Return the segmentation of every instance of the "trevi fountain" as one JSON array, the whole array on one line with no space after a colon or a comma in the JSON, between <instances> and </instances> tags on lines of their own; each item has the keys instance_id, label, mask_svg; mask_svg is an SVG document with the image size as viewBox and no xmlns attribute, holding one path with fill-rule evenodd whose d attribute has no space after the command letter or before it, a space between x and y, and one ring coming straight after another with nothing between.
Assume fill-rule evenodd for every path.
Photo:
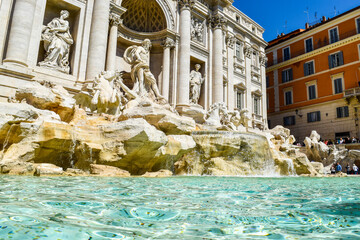
<instances>
[{"instance_id":1,"label":"trevi fountain","mask_svg":"<svg viewBox=\"0 0 360 240\"><path fill-rule=\"evenodd\" d=\"M358 151L326 146L315 131L304 141L305 147L294 146L295 139L287 128L280 126L271 129L267 127L264 41L261 27L233 6L231 0L86 0L0 0L0 18L3 24L0 35L0 139L0 239L355 239L360 239L358 186L355 178L329 178L330 166L337 161L344 165L354 163L360 155ZM336 177L345 176L339 172Z\"/></svg>"}]
</instances>

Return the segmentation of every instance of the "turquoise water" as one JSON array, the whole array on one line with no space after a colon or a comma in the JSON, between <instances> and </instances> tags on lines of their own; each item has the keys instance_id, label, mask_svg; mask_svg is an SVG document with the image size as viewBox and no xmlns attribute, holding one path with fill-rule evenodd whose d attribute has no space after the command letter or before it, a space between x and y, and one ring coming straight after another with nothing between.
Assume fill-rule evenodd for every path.
<instances>
[{"instance_id":1,"label":"turquoise water","mask_svg":"<svg viewBox=\"0 0 360 240\"><path fill-rule=\"evenodd\" d=\"M160 179L138 178L89 178L53 178L17 177L2 176L0 180L0 239L69 239L73 240L94 239L360 239L360 178L235 178L205 177L177 177Z\"/></svg>"}]
</instances>

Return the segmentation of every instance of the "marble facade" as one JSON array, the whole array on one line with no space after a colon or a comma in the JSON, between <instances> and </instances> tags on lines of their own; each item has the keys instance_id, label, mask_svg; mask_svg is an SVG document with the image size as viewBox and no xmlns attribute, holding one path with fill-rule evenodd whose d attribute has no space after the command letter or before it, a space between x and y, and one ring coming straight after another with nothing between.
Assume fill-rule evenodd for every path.
<instances>
[{"instance_id":1,"label":"marble facade","mask_svg":"<svg viewBox=\"0 0 360 240\"><path fill-rule=\"evenodd\" d=\"M262 36L264 29L232 5L233 0L60 0L0 0L0 20L2 24L0 28L0 101L5 101L28 81L46 81L61 85L74 95L80 92L83 86L92 81L105 71L114 71L121 72L124 79L130 78L131 66L125 59L124 54L129 47L142 44L148 38L151 42L149 65L161 95L167 101L182 114L186 115L193 105L206 111L214 104L223 103L230 112L236 109L246 109L249 113L249 124L261 128L267 128L266 91L265 68L266 62L265 51L266 43ZM59 26L66 25L67 39L73 40L65 45L63 40L57 40L66 56L56 55L54 62L62 59L64 65L52 67L48 65L50 51L44 41L44 30L52 22L60 22ZM202 80L198 96L191 98L191 72L198 70ZM66 21L60 17L63 10L67 10ZM198 99L198 103L194 104L194 99Z\"/></svg>"}]
</instances>

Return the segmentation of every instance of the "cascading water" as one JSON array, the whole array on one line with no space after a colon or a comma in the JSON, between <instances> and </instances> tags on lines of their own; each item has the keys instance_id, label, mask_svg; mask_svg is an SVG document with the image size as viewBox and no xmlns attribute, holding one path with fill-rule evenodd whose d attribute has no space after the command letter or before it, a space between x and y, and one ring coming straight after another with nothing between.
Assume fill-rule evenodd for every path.
<instances>
[{"instance_id":1,"label":"cascading water","mask_svg":"<svg viewBox=\"0 0 360 240\"><path fill-rule=\"evenodd\" d=\"M13 128L14 128L15 124L12 124L7 132L7 134L4 140L3 147L2 147L0 159L2 159L4 155L4 153L9 142Z\"/></svg>"}]
</instances>

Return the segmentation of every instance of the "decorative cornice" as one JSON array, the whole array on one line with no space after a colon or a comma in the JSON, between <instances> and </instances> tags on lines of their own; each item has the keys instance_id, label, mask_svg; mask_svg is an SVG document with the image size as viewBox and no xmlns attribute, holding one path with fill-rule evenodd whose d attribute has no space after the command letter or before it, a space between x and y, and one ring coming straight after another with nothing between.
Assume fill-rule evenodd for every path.
<instances>
[{"instance_id":1,"label":"decorative cornice","mask_svg":"<svg viewBox=\"0 0 360 240\"><path fill-rule=\"evenodd\" d=\"M169 38L165 38L162 44L163 48L171 48L175 47L175 41L173 39Z\"/></svg>"},{"instance_id":2,"label":"decorative cornice","mask_svg":"<svg viewBox=\"0 0 360 240\"><path fill-rule=\"evenodd\" d=\"M283 67L294 64L294 63L302 61L306 59L314 57L318 55L337 48L360 40L360 34L358 34L340 41L326 46L304 54L281 63L272 66L267 68L267 72L270 72Z\"/></svg>"},{"instance_id":3,"label":"decorative cornice","mask_svg":"<svg viewBox=\"0 0 360 240\"><path fill-rule=\"evenodd\" d=\"M261 54L260 59L259 58L261 66L266 67L267 61L268 63L268 57L267 59L266 55Z\"/></svg>"},{"instance_id":4,"label":"decorative cornice","mask_svg":"<svg viewBox=\"0 0 360 240\"><path fill-rule=\"evenodd\" d=\"M122 21L122 19L121 19L119 14L114 13L110 13L109 17L109 21L111 26L119 26Z\"/></svg>"},{"instance_id":5,"label":"decorative cornice","mask_svg":"<svg viewBox=\"0 0 360 240\"><path fill-rule=\"evenodd\" d=\"M194 6L196 2L196 0L177 0L178 2L178 4L180 8L180 10L191 10Z\"/></svg>"}]
</instances>

